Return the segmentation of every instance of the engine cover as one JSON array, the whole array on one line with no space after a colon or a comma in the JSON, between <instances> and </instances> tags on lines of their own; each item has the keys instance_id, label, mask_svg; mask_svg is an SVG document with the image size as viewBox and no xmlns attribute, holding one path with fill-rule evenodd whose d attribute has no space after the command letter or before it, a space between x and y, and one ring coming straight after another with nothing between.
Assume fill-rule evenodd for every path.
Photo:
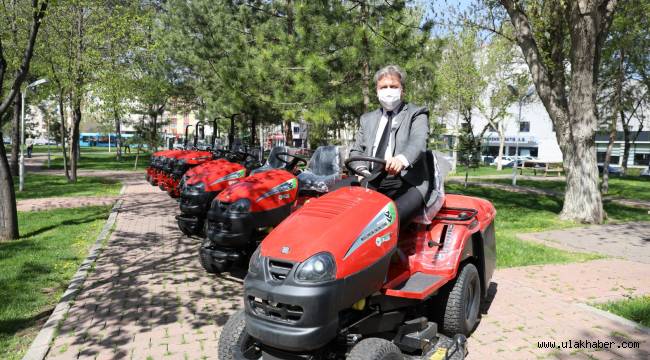
<instances>
[{"instance_id":1,"label":"engine cover","mask_svg":"<svg viewBox=\"0 0 650 360\"><path fill-rule=\"evenodd\" d=\"M391 199L375 191L360 187L345 187L308 202L279 225L266 237L261 246L261 256L293 262L301 262L320 252L328 252L334 257L336 264L336 279L342 279L366 269L390 256L396 248L398 233L398 223L395 205Z\"/></svg>"}]
</instances>

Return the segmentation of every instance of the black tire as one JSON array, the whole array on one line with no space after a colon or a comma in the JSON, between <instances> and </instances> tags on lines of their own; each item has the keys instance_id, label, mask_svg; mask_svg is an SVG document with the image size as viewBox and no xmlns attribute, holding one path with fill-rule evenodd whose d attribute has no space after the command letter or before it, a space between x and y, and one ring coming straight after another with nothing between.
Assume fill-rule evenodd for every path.
<instances>
[{"instance_id":1,"label":"black tire","mask_svg":"<svg viewBox=\"0 0 650 360\"><path fill-rule=\"evenodd\" d=\"M216 269L212 266L212 261L207 254L206 254L201 250L203 249L199 249L199 258L201 266L205 269L208 273L215 274L217 273Z\"/></svg>"},{"instance_id":2,"label":"black tire","mask_svg":"<svg viewBox=\"0 0 650 360\"><path fill-rule=\"evenodd\" d=\"M474 264L468 263L461 270L451 290L446 298L443 325L443 333L451 337L457 334L462 334L468 337L477 324L479 319L481 296L481 286L478 272Z\"/></svg>"},{"instance_id":3,"label":"black tire","mask_svg":"<svg viewBox=\"0 0 650 360\"><path fill-rule=\"evenodd\" d=\"M245 325L245 315L243 310L239 310L231 316L223 328L220 335L218 346L218 359L222 360L257 359L261 359L261 351L255 348L255 340L246 332Z\"/></svg>"},{"instance_id":4,"label":"black tire","mask_svg":"<svg viewBox=\"0 0 650 360\"><path fill-rule=\"evenodd\" d=\"M349 360L403 360L403 355L398 347L393 343L387 340L380 338L368 338L362 340L353 347L347 358Z\"/></svg>"}]
</instances>

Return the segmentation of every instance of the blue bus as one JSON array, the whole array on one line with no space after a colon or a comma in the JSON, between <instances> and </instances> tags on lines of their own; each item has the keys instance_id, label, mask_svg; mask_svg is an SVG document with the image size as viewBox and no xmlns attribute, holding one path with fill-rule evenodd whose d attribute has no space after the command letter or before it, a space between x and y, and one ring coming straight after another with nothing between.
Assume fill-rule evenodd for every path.
<instances>
[{"instance_id":1,"label":"blue bus","mask_svg":"<svg viewBox=\"0 0 650 360\"><path fill-rule=\"evenodd\" d=\"M117 142L117 135L112 133L111 134L97 133L80 133L80 147L109 147L109 138L110 140L111 147L115 146ZM122 132L121 137L123 140L129 138L133 136L133 134L123 133Z\"/></svg>"}]
</instances>

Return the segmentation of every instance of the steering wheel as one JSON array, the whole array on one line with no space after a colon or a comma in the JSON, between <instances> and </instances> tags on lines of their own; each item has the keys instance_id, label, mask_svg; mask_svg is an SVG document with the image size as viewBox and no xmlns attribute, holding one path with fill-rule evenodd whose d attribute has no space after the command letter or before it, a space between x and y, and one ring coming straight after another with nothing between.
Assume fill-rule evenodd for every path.
<instances>
[{"instance_id":1,"label":"steering wheel","mask_svg":"<svg viewBox=\"0 0 650 360\"><path fill-rule=\"evenodd\" d=\"M287 152L281 152L275 154L276 159L281 162L285 164L285 169L293 169L299 164L307 165L307 160L304 158L296 155L290 154ZM286 156L290 158L290 160L286 160L280 157L282 156Z\"/></svg>"},{"instance_id":2,"label":"steering wheel","mask_svg":"<svg viewBox=\"0 0 650 360\"><path fill-rule=\"evenodd\" d=\"M247 152L243 150L238 150L234 153L239 156L241 161L245 161L249 158L254 159L252 160L257 161L257 156L253 154Z\"/></svg>"},{"instance_id":3,"label":"steering wheel","mask_svg":"<svg viewBox=\"0 0 650 360\"><path fill-rule=\"evenodd\" d=\"M345 160L344 164L350 173L363 177L369 181L373 179L381 173L386 165L386 161L383 159L374 157L366 156L353 156ZM377 167L373 172L369 174L363 173L352 167L352 162L357 162L362 161L374 163L381 165L381 167Z\"/></svg>"}]
</instances>

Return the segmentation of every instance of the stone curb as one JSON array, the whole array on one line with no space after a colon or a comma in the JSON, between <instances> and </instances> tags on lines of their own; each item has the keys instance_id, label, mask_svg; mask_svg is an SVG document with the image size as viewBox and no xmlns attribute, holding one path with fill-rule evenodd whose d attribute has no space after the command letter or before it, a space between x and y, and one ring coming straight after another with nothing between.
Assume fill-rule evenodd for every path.
<instances>
[{"instance_id":1,"label":"stone curb","mask_svg":"<svg viewBox=\"0 0 650 360\"><path fill-rule=\"evenodd\" d=\"M650 335L650 328L635 322L614 314L597 308L583 303L580 303L575 305L582 309L586 310L613 321L625 326L632 328L637 331Z\"/></svg>"},{"instance_id":2,"label":"stone curb","mask_svg":"<svg viewBox=\"0 0 650 360\"><path fill-rule=\"evenodd\" d=\"M84 282L88 274L101 251L103 246L102 242L106 239L115 223L120 208L122 204L122 199L116 201L107 220L89 253L71 280L70 284L52 313L30 346L22 360L43 360L48 353L59 323L63 320L70 308L73 301L81 289ZM124 185L122 191L124 190Z\"/></svg>"}]
</instances>

